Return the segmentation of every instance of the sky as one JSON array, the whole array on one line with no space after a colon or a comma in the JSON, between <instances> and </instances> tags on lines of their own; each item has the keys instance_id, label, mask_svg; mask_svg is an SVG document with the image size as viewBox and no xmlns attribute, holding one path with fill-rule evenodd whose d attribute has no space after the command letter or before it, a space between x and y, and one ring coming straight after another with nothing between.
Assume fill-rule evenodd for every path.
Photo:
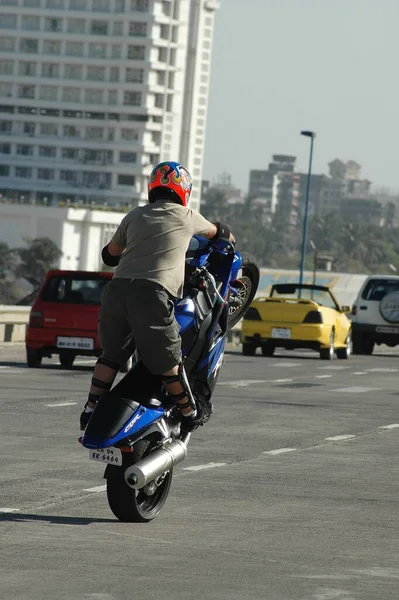
<instances>
[{"instance_id":1,"label":"sky","mask_svg":"<svg viewBox=\"0 0 399 600\"><path fill-rule=\"evenodd\" d=\"M233 183L247 193L250 169L266 169L272 154L291 154L297 156L297 169L306 172L308 168L310 139L300 135L300 130L309 129L316 132L312 173L328 173L328 164L332 159L354 160L362 166L361 176L370 180L378 187L385 186L394 191L399 191L399 0L221 0L221 8L216 12L203 179L213 180L225 170L231 174Z\"/></svg>"}]
</instances>

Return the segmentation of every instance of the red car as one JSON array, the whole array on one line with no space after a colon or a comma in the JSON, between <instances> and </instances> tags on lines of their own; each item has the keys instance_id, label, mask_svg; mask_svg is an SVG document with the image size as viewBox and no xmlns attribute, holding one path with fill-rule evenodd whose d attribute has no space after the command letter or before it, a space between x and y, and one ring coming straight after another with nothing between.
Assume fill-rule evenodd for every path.
<instances>
[{"instance_id":1,"label":"red car","mask_svg":"<svg viewBox=\"0 0 399 600\"><path fill-rule=\"evenodd\" d=\"M102 289L111 280L113 273L103 272L51 270L47 273L46 278L32 307L26 337L26 343L27 363L29 367L40 367L43 357L50 357L54 354L58 354L62 366L68 368L72 367L76 355L93 356L98 356L102 353L97 331Z\"/></svg>"}]
</instances>

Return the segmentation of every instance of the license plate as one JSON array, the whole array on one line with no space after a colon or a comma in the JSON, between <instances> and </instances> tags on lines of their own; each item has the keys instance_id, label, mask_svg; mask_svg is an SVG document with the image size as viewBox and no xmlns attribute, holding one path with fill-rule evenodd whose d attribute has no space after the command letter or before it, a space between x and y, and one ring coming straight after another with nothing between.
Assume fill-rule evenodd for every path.
<instances>
[{"instance_id":1,"label":"license plate","mask_svg":"<svg viewBox=\"0 0 399 600\"><path fill-rule=\"evenodd\" d=\"M89 350L93 350L94 346L94 342L92 338L78 337L57 337L57 347L64 349L76 349Z\"/></svg>"},{"instance_id":2,"label":"license plate","mask_svg":"<svg viewBox=\"0 0 399 600\"><path fill-rule=\"evenodd\" d=\"M104 449L89 449L89 458L92 460L117 466L122 466L122 451L118 448L113 447L109 447Z\"/></svg>"},{"instance_id":3,"label":"license plate","mask_svg":"<svg viewBox=\"0 0 399 600\"><path fill-rule=\"evenodd\" d=\"M399 334L399 328L383 326L379 326L377 327L376 328L376 332L382 333Z\"/></svg>"},{"instance_id":4,"label":"license plate","mask_svg":"<svg viewBox=\"0 0 399 600\"><path fill-rule=\"evenodd\" d=\"M290 339L291 337L291 330L286 328L272 328L272 338L286 339Z\"/></svg>"}]
</instances>

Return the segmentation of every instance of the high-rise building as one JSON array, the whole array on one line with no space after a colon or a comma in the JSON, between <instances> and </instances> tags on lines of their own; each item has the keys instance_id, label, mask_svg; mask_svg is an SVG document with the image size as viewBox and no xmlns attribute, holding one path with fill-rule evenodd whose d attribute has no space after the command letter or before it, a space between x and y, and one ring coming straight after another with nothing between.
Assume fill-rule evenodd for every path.
<instances>
[{"instance_id":1,"label":"high-rise building","mask_svg":"<svg viewBox=\"0 0 399 600\"><path fill-rule=\"evenodd\" d=\"M1 0L0 12L0 193L9 198L51 203L137 204L145 200L147 179L153 165L163 160L178 160L188 167L194 178L193 206L198 208L200 198L214 18L220 0Z\"/></svg>"}]
</instances>

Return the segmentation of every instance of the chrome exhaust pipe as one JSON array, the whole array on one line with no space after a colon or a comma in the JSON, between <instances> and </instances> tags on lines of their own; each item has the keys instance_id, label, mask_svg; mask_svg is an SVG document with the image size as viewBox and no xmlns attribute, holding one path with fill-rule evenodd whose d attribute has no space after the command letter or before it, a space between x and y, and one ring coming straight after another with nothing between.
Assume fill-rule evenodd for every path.
<instances>
[{"instance_id":1,"label":"chrome exhaust pipe","mask_svg":"<svg viewBox=\"0 0 399 600\"><path fill-rule=\"evenodd\" d=\"M165 472L171 470L175 466L184 460L187 454L187 446L189 434L184 441L180 440L176 440L170 443L165 444L163 447L156 450L135 464L127 468L124 475L127 485L134 489L140 489L154 480Z\"/></svg>"}]
</instances>

